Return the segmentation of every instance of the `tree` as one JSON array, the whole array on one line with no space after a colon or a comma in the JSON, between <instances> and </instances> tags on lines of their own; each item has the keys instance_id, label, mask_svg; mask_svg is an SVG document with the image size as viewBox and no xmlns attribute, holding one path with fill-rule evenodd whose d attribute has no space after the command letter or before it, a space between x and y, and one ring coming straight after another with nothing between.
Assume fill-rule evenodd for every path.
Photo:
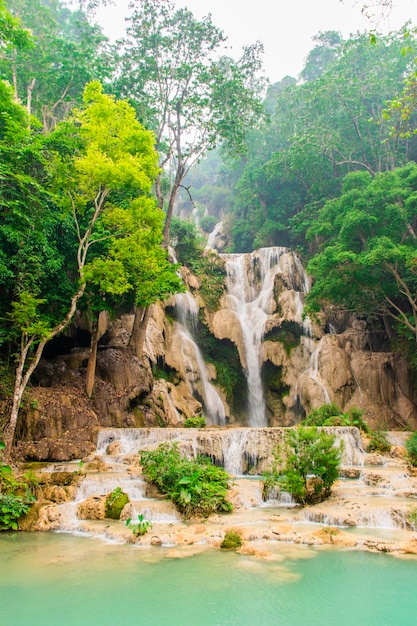
<instances>
[{"instance_id":1,"label":"tree","mask_svg":"<svg viewBox=\"0 0 417 626\"><path fill-rule=\"evenodd\" d=\"M310 311L337 306L360 315L375 314L390 318L417 339L417 164L410 163L402 168L372 176L367 172L350 173L344 180L341 196L326 203L318 214L315 225L311 226L307 234L311 238L318 238L321 242L321 251L313 257L307 268L315 281L307 300Z\"/></svg>"},{"instance_id":2,"label":"tree","mask_svg":"<svg viewBox=\"0 0 417 626\"><path fill-rule=\"evenodd\" d=\"M56 132L44 142L52 156L48 162L50 191L54 190L55 206L41 195L37 206L31 206L32 212L16 203L13 197L4 207L6 217L13 215L13 228L3 231L6 238L12 234L17 243L14 264L5 263L5 276L10 284L10 307L6 315L9 337L19 338L16 348L17 364L11 417L7 431L5 458L9 457L16 427L19 409L23 393L48 341L60 333L70 322L87 285L88 271L95 270L96 282L99 272L102 286L111 293L123 294L134 288L129 281L130 276L123 264L114 255L104 256L102 246L113 246L118 237L133 236L131 228L135 226L133 218L128 231L127 219L120 232L111 232L106 222L117 208L119 200L128 208L132 201L149 193L157 172L157 155L153 147L153 134L145 130L135 118L134 110L126 103L103 94L100 83L90 83L84 92L84 107L75 113L71 121L57 128ZM60 249L50 250L50 264L42 265L44 246L49 243L48 230L60 227L62 223L73 226L68 234L70 263L63 269ZM51 266L61 270L71 289L59 294L61 298L56 307L50 304L51 289L55 289ZM36 181L21 177L28 188L40 188ZM148 221L158 222L148 205ZM95 248L98 252L102 265L91 257ZM42 229L42 211L49 218ZM36 230L26 224L35 219ZM154 288L151 297L158 298ZM18 261L22 254L25 264ZM57 203L63 213L57 212ZM139 210L136 206L133 210L133 215Z\"/></svg>"},{"instance_id":3,"label":"tree","mask_svg":"<svg viewBox=\"0 0 417 626\"><path fill-rule=\"evenodd\" d=\"M282 461L281 450L276 451L276 464L272 472L265 474L265 487L267 491L278 485L284 491L289 493L301 504L312 504L322 501L330 495L332 485L337 480L341 454L341 449L334 446L335 435L320 431L316 427L304 428L301 427L289 430L285 433L283 451L284 461Z\"/></svg>"},{"instance_id":4,"label":"tree","mask_svg":"<svg viewBox=\"0 0 417 626\"><path fill-rule=\"evenodd\" d=\"M305 65L300 75L301 78L306 81L313 81L320 77L328 68L333 63L334 63L341 54L343 41L340 34L335 31L328 31L323 33L321 32L312 39L318 44L308 54Z\"/></svg>"},{"instance_id":5,"label":"tree","mask_svg":"<svg viewBox=\"0 0 417 626\"><path fill-rule=\"evenodd\" d=\"M0 45L3 55L11 50L21 49L29 47L33 44L33 39L29 30L22 27L20 20L12 15L6 8L4 0L0 0Z\"/></svg>"},{"instance_id":6,"label":"tree","mask_svg":"<svg viewBox=\"0 0 417 626\"><path fill-rule=\"evenodd\" d=\"M25 105L29 116L32 114L42 121L44 131L52 130L58 121L67 116L75 104L81 104L83 91L87 82L103 77L103 70L101 58L105 39L98 27L90 25L86 15L80 10L73 12L61 4L59 0L8 0L8 5L11 12L20 19L21 24L33 32L34 45L30 47L10 48L5 51L0 62L0 68L4 77L13 85L16 99Z\"/></svg>"},{"instance_id":7,"label":"tree","mask_svg":"<svg viewBox=\"0 0 417 626\"><path fill-rule=\"evenodd\" d=\"M270 88L266 103L271 115L271 123L268 129L250 133L248 140L248 153L239 165L228 166L228 174L232 180L233 196L231 227L234 251L248 251L255 246L276 245L297 245L310 254L316 251L316 240L310 239L306 250L305 232L316 219L318 209L328 200L339 195L344 176L350 171L367 170L371 175L401 166L411 159L416 160L417 136L394 136L391 129L393 122L384 115L389 100L402 91L404 76L408 75L417 49L416 33L402 29L385 37L378 37L375 43L371 44L367 35L357 35L338 44L332 32L320 34L320 41L335 43L330 64L320 66L317 78L298 84L288 79ZM404 47L411 52L404 55Z\"/></svg>"},{"instance_id":8,"label":"tree","mask_svg":"<svg viewBox=\"0 0 417 626\"><path fill-rule=\"evenodd\" d=\"M227 142L231 149L243 150L246 129L258 124L263 113L259 97L261 84L255 77L260 67L260 44L245 48L242 58L238 61L219 55L226 40L222 32L214 26L209 15L198 22L188 9L177 9L171 0L162 3L157 0L141 0L129 19L128 38L124 41L119 74L118 88L122 96L130 98L135 105L141 119L156 132L156 148L161 158L161 170L156 183L156 194L160 208L166 203L166 219L164 229L164 244L168 244L171 219L178 191L189 171L207 150L213 149L218 141Z\"/></svg>"}]
</instances>

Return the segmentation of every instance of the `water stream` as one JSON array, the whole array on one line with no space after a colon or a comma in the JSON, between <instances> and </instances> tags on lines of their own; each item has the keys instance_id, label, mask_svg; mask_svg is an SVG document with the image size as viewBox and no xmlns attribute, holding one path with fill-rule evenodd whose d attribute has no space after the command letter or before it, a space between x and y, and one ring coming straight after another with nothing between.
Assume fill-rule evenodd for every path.
<instances>
[{"instance_id":1,"label":"water stream","mask_svg":"<svg viewBox=\"0 0 417 626\"><path fill-rule=\"evenodd\" d=\"M285 315L300 326L306 338L312 335L311 321L303 316L303 297L310 287L308 277L298 257L285 247L272 247L261 249L249 254L223 254L227 275L226 283L227 291L225 306L234 312L241 328L245 353L241 355L248 386L248 425L252 427L267 426L266 408L261 373L261 345L264 334L265 324L276 308L274 293L275 276L283 274L293 295L295 312L286 311ZM317 378L317 372L310 367L312 377Z\"/></svg>"},{"instance_id":2,"label":"water stream","mask_svg":"<svg viewBox=\"0 0 417 626\"><path fill-rule=\"evenodd\" d=\"M226 411L222 400L214 385L210 382L206 364L205 363L200 350L194 338L196 333L198 311L199 309L197 300L188 292L176 294L175 299L175 305L178 312L179 321L177 323L176 332L180 338L181 347L183 359L186 365L186 375L190 388L191 393L203 402L204 411L209 424L213 424L223 426L226 420Z\"/></svg>"},{"instance_id":3,"label":"water stream","mask_svg":"<svg viewBox=\"0 0 417 626\"><path fill-rule=\"evenodd\" d=\"M267 425L265 402L261 377L260 348L267 316L272 313L274 276L281 271L278 263L281 256L286 253L286 248L265 248L250 254L234 254L222 255L226 262L227 279L226 284L228 294L226 304L235 313L242 330L245 352L244 370L246 375L248 386L248 425L254 427L259 427Z\"/></svg>"}]
</instances>

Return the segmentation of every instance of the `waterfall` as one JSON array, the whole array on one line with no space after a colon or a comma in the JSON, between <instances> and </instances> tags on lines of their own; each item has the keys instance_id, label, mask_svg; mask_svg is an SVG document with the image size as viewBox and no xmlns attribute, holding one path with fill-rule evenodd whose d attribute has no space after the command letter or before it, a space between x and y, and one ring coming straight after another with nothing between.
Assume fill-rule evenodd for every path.
<instances>
[{"instance_id":1,"label":"waterfall","mask_svg":"<svg viewBox=\"0 0 417 626\"><path fill-rule=\"evenodd\" d=\"M216 238L221 231L223 226L223 221L219 221L215 226L213 230L208 236L207 242L206 249L215 249L215 242Z\"/></svg>"},{"instance_id":2,"label":"waterfall","mask_svg":"<svg viewBox=\"0 0 417 626\"><path fill-rule=\"evenodd\" d=\"M284 263L290 267L289 274L293 275L292 265L287 258L288 250L282 247L262 248L250 254L232 254L220 255L225 259L227 296L226 306L235 312L242 330L245 353L244 357L245 361L244 368L248 386L248 424L252 427L261 427L267 425L266 410L261 375L260 349L266 321L269 315L273 313L274 305L273 293L275 276L283 271L280 265L280 260L284 257Z\"/></svg>"},{"instance_id":3,"label":"waterfall","mask_svg":"<svg viewBox=\"0 0 417 626\"><path fill-rule=\"evenodd\" d=\"M199 308L197 300L188 292L175 295L175 302L179 319L176 330L181 340L181 347L183 359L186 366L186 374L191 391L193 395L199 392L203 396L202 399L205 413L210 424L224 425L226 420L226 414L224 405L219 394L214 386L210 382L207 368L199 348L193 337L196 332L198 312ZM200 383L201 388L197 389L198 383Z\"/></svg>"}]
</instances>

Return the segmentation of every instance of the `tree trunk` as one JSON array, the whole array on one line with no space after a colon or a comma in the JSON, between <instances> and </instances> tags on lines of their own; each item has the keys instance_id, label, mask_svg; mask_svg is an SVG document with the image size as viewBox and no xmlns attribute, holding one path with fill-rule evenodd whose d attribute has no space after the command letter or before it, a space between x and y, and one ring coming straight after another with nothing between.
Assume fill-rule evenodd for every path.
<instances>
[{"instance_id":1,"label":"tree trunk","mask_svg":"<svg viewBox=\"0 0 417 626\"><path fill-rule=\"evenodd\" d=\"M28 123L28 127L30 131L30 121L31 111L32 93L36 82L36 78L33 78L30 84L28 85L27 90L27 105Z\"/></svg>"},{"instance_id":2,"label":"tree trunk","mask_svg":"<svg viewBox=\"0 0 417 626\"><path fill-rule=\"evenodd\" d=\"M384 314L382 317L385 330L389 340L391 341L393 337L393 333L392 329L391 322L387 315Z\"/></svg>"},{"instance_id":3,"label":"tree trunk","mask_svg":"<svg viewBox=\"0 0 417 626\"><path fill-rule=\"evenodd\" d=\"M146 331L152 308L152 305L145 308L141 307L135 307L135 316L131 336L128 344L134 355L140 359L142 358L144 345L146 336Z\"/></svg>"},{"instance_id":4,"label":"tree trunk","mask_svg":"<svg viewBox=\"0 0 417 626\"><path fill-rule=\"evenodd\" d=\"M16 50L16 48L13 52L12 73L13 81L14 97L16 102L20 102L19 98L18 89L17 71L16 60L17 55Z\"/></svg>"},{"instance_id":5,"label":"tree trunk","mask_svg":"<svg viewBox=\"0 0 417 626\"><path fill-rule=\"evenodd\" d=\"M24 389L22 382L23 367L26 356L21 355L16 372L15 383L13 397L13 401L10 420L4 434L5 438L5 446L3 458L6 463L9 463L10 459L13 442L16 429L19 410Z\"/></svg>"},{"instance_id":6,"label":"tree trunk","mask_svg":"<svg viewBox=\"0 0 417 626\"><path fill-rule=\"evenodd\" d=\"M25 389L33 372L38 364L44 349L46 343L46 339L42 340L38 345L34 357L25 373L24 368L29 350L33 346L34 342L33 337L22 336L22 339L19 360L16 371L14 388L12 409L9 423L5 431L5 438L4 461L9 462L15 434L20 406Z\"/></svg>"},{"instance_id":7,"label":"tree trunk","mask_svg":"<svg viewBox=\"0 0 417 626\"><path fill-rule=\"evenodd\" d=\"M96 368L98 343L100 339L106 331L108 326L108 317L106 311L100 311L97 322L93 326L93 331L91 337L90 352L87 366L86 381L86 392L89 398L91 398L94 388Z\"/></svg>"},{"instance_id":8,"label":"tree trunk","mask_svg":"<svg viewBox=\"0 0 417 626\"><path fill-rule=\"evenodd\" d=\"M91 398L93 391L95 381L95 377L97 354L97 347L99 339L98 324L95 324L91 337L90 351L88 360L86 378L86 392L89 398Z\"/></svg>"},{"instance_id":9,"label":"tree trunk","mask_svg":"<svg viewBox=\"0 0 417 626\"><path fill-rule=\"evenodd\" d=\"M169 245L170 231L170 227L177 193L181 183L182 177L183 179L182 171L178 168L176 176L173 187L170 194L167 211L163 232L163 242L162 246L167 249Z\"/></svg>"}]
</instances>

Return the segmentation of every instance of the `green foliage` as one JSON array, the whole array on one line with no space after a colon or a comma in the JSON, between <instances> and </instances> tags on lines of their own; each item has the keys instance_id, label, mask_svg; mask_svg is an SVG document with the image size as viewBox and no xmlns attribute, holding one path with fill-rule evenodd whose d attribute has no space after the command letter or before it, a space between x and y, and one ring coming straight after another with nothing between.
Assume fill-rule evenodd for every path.
<instances>
[{"instance_id":1,"label":"green foliage","mask_svg":"<svg viewBox=\"0 0 417 626\"><path fill-rule=\"evenodd\" d=\"M417 467L417 432L415 432L407 439L405 445L408 456L408 461L412 466Z\"/></svg>"},{"instance_id":2,"label":"green foliage","mask_svg":"<svg viewBox=\"0 0 417 626\"><path fill-rule=\"evenodd\" d=\"M27 28L22 28L21 21L10 13L6 8L4 0L0 0L0 42L3 52L8 52L27 49L31 48L33 45L33 38L31 33Z\"/></svg>"},{"instance_id":3,"label":"green foliage","mask_svg":"<svg viewBox=\"0 0 417 626\"><path fill-rule=\"evenodd\" d=\"M366 449L367 452L378 452L383 454L385 453L389 453L391 449L391 445L387 439L385 432L379 431L372 431L369 442Z\"/></svg>"},{"instance_id":4,"label":"green foliage","mask_svg":"<svg viewBox=\"0 0 417 626\"><path fill-rule=\"evenodd\" d=\"M275 451L275 463L271 471L264 474L264 493L267 494L276 486L292 495L299 504L312 504L322 501L330 495L331 487L337 478L341 455L341 450L334 446L335 436L323 431L319 432L315 426L310 428L300 428L288 430L285 434L283 448Z\"/></svg>"},{"instance_id":5,"label":"green foliage","mask_svg":"<svg viewBox=\"0 0 417 626\"><path fill-rule=\"evenodd\" d=\"M177 258L180 264L185 265L189 267L193 267L193 264L197 262L202 253L202 248L201 241L194 223L174 217L173 217L171 222L170 233L170 244L175 250Z\"/></svg>"},{"instance_id":6,"label":"green foliage","mask_svg":"<svg viewBox=\"0 0 417 626\"><path fill-rule=\"evenodd\" d=\"M220 545L220 548L226 550L236 550L242 546L242 539L239 533L232 529L226 532L224 537Z\"/></svg>"},{"instance_id":7,"label":"green foliage","mask_svg":"<svg viewBox=\"0 0 417 626\"><path fill-rule=\"evenodd\" d=\"M3 293L0 298L1 342L8 343L9 353L15 353L20 366L16 369L18 394L14 397L10 423L12 434L16 426L21 397L46 343L62 331L70 322L83 297L93 311L111 307L114 303L144 307L184 288L162 245L163 214L150 194L158 169L153 135L138 122L133 108L126 102L104 94L100 82L91 82L84 90L83 105L68 121L59 125L52 134L29 142L27 130L16 136L13 155L9 154L0 177L0 192L6 189L0 209L0 284ZM0 142L0 152L6 146L10 152L10 141Z\"/></svg>"},{"instance_id":8,"label":"green foliage","mask_svg":"<svg viewBox=\"0 0 417 626\"><path fill-rule=\"evenodd\" d=\"M224 390L228 404L232 407L235 414L242 410L247 396L247 384L236 346L229 339L219 340L215 338L204 323L200 321L196 332L205 361L214 365L216 369L216 383Z\"/></svg>"},{"instance_id":9,"label":"green foliage","mask_svg":"<svg viewBox=\"0 0 417 626\"><path fill-rule=\"evenodd\" d=\"M370 313L389 316L401 327L408 330L415 339L417 335L417 301L416 297L417 277L416 266L417 246L415 233L417 228L417 164L410 163L403 167L371 177L369 172L351 173L344 179L341 197L325 203L307 234L310 239L322 240L321 251L313 257L308 266L308 270L316 280L307 298L308 309L313 312L324 306L335 305L362 315Z\"/></svg>"},{"instance_id":10,"label":"green foliage","mask_svg":"<svg viewBox=\"0 0 417 626\"><path fill-rule=\"evenodd\" d=\"M406 513L406 520L407 524L411 527L412 530L417 530L417 507L415 506L411 506Z\"/></svg>"},{"instance_id":11,"label":"green foliage","mask_svg":"<svg viewBox=\"0 0 417 626\"><path fill-rule=\"evenodd\" d=\"M34 499L26 480L21 481L16 478L10 466L2 462L0 458L0 530L17 530L20 517L28 512ZM0 440L0 457L1 457L5 448L4 442Z\"/></svg>"},{"instance_id":12,"label":"green foliage","mask_svg":"<svg viewBox=\"0 0 417 626\"><path fill-rule=\"evenodd\" d=\"M209 311L213 312L219 309L220 305L220 300L225 291L225 282L226 274L224 262L218 254L208 251L198 257L192 265L192 269L201 280L201 285L200 292Z\"/></svg>"},{"instance_id":13,"label":"green foliage","mask_svg":"<svg viewBox=\"0 0 417 626\"><path fill-rule=\"evenodd\" d=\"M76 103L80 104L85 84L101 75L103 79L108 72L103 67L104 38L98 27L90 24L85 14L80 10L72 11L61 2L46 2L42 0L7 0L7 7L18 18L24 34L32 41L32 45L20 45L16 51L9 45L0 58L0 74L13 85L14 77L17 91L16 98L31 110L42 122L45 132L51 130L57 122L67 116Z\"/></svg>"},{"instance_id":14,"label":"green foliage","mask_svg":"<svg viewBox=\"0 0 417 626\"><path fill-rule=\"evenodd\" d=\"M123 47L117 81L114 86L135 105L148 126L154 128L157 139L156 147L164 167L170 170L172 183L164 190L162 182L162 169L156 188L159 207L166 205L165 242L168 243L171 218L177 194L185 177L196 162L219 141L231 151L243 152L248 128L257 126L263 115L263 111L259 96L263 84L257 77L262 49L260 44L245 47L242 57L237 61L224 55L225 36L212 22L210 14L199 22L187 8L178 8L169 0L161 3L150 0L139 0L134 6Z\"/></svg>"},{"instance_id":15,"label":"green foliage","mask_svg":"<svg viewBox=\"0 0 417 626\"><path fill-rule=\"evenodd\" d=\"M30 503L26 502L21 496L14 496L16 495L2 493L0 496L0 530L18 530L18 521L21 516L27 513L30 507Z\"/></svg>"},{"instance_id":16,"label":"green foliage","mask_svg":"<svg viewBox=\"0 0 417 626\"><path fill-rule=\"evenodd\" d=\"M206 421L204 417L200 416L195 416L186 419L184 425L185 428L204 428L206 425Z\"/></svg>"},{"instance_id":17,"label":"green foliage","mask_svg":"<svg viewBox=\"0 0 417 626\"><path fill-rule=\"evenodd\" d=\"M286 76L281 82L270 86L265 105L271 113L271 123L266 129L248 134L248 155L238 163L227 164L220 172L220 183L227 183L231 190L233 251L246 252L260 246L280 245L297 246L310 257L321 243L320 237L305 239L306 230L315 225L318 212L325 202L340 195L342 178L350 171L365 171L372 175L402 166L409 160L415 160L417 137L392 133L393 123L401 127L401 114L412 112L411 118L402 121L409 127L415 123L415 58L417 50L417 35L415 30L408 34L402 29L396 33L378 37L375 45L370 45L368 34L357 34L344 41L335 32L320 33L315 40L315 46L306 59L301 82ZM388 102L404 89L404 76L411 77L392 120L383 114ZM410 54L403 55L404 46Z\"/></svg>"},{"instance_id":18,"label":"green foliage","mask_svg":"<svg viewBox=\"0 0 417 626\"><path fill-rule=\"evenodd\" d=\"M143 515L139 513L137 522L132 522L132 519L130 518L126 521L126 525L131 529L133 534L137 536L142 536L146 534L146 532L152 528L152 523L148 520L144 519Z\"/></svg>"},{"instance_id":19,"label":"green foliage","mask_svg":"<svg viewBox=\"0 0 417 626\"><path fill-rule=\"evenodd\" d=\"M346 413L342 413L341 409L334 403L330 403L316 409L312 410L302 423L305 426L343 426L356 427L365 432L369 432L369 428L366 422L362 417L363 413L360 409L353 407L349 409Z\"/></svg>"},{"instance_id":20,"label":"green foliage","mask_svg":"<svg viewBox=\"0 0 417 626\"><path fill-rule=\"evenodd\" d=\"M215 466L205 457L200 456L192 461L180 456L177 443L171 444L160 444L155 451L141 451L140 460L146 479L157 485L160 491L168 496L175 504L181 513L187 518L193 516L207 516L215 512L231 512L232 504L226 499L228 487L229 475L221 468Z\"/></svg>"},{"instance_id":21,"label":"green foliage","mask_svg":"<svg viewBox=\"0 0 417 626\"><path fill-rule=\"evenodd\" d=\"M211 233L213 230L217 222L217 220L215 217L207 215L200 218L199 223L200 228L206 233Z\"/></svg>"},{"instance_id":22,"label":"green foliage","mask_svg":"<svg viewBox=\"0 0 417 626\"><path fill-rule=\"evenodd\" d=\"M294 348L300 343L300 337L302 333L300 326L296 323L285 320L279 327L275 327L263 336L263 341L268 341L281 342L288 356Z\"/></svg>"},{"instance_id":23,"label":"green foliage","mask_svg":"<svg viewBox=\"0 0 417 626\"><path fill-rule=\"evenodd\" d=\"M107 497L105 503L105 517L107 518L119 520L120 519L120 515L125 505L129 502L129 498L127 494L123 492L120 487L116 487Z\"/></svg>"}]
</instances>

